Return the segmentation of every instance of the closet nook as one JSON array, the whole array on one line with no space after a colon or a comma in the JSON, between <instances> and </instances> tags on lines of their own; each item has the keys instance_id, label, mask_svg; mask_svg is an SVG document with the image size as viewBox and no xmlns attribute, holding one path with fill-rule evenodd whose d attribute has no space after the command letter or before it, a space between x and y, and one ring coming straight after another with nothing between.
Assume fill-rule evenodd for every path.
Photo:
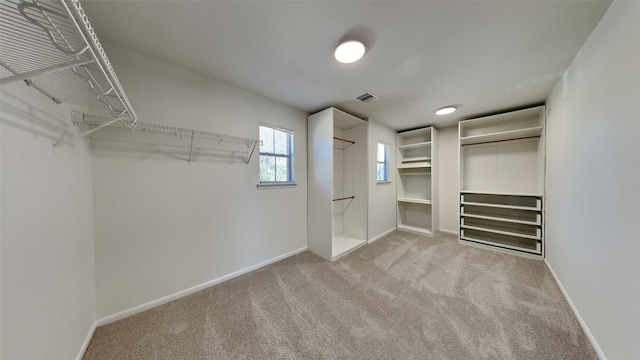
<instances>
[{"instance_id":1,"label":"closet nook","mask_svg":"<svg viewBox=\"0 0 640 360\"><path fill-rule=\"evenodd\" d=\"M333 260L365 244L367 239L367 122L335 108L329 108L308 117L308 249L328 260Z\"/></svg>"},{"instance_id":2,"label":"closet nook","mask_svg":"<svg viewBox=\"0 0 640 360\"><path fill-rule=\"evenodd\" d=\"M459 122L460 242L471 245L484 246L516 253L543 256L544 252L543 219L545 155L545 140L544 136L545 116L545 106L540 106L532 108Z\"/></svg>"}]
</instances>

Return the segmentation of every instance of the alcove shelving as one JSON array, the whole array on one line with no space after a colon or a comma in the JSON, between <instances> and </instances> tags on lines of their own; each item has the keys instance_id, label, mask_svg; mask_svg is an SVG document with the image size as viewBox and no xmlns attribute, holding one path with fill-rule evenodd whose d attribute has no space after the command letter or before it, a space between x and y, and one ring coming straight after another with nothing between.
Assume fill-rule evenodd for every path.
<instances>
[{"instance_id":1,"label":"alcove shelving","mask_svg":"<svg viewBox=\"0 0 640 360\"><path fill-rule=\"evenodd\" d=\"M545 106L531 108L459 122L460 243L491 248L536 257L544 256L544 169L545 165L544 140Z\"/></svg>"},{"instance_id":2,"label":"alcove shelving","mask_svg":"<svg viewBox=\"0 0 640 360\"><path fill-rule=\"evenodd\" d=\"M328 260L334 260L367 243L367 122L361 119L335 108L329 108L308 117L308 240L309 250Z\"/></svg>"},{"instance_id":3,"label":"alcove shelving","mask_svg":"<svg viewBox=\"0 0 640 360\"><path fill-rule=\"evenodd\" d=\"M397 190L397 228L403 230L421 234L432 235L438 232L437 159L437 147L438 141L436 129L431 127L416 129L397 133L397 141L396 164L398 177Z\"/></svg>"}]
</instances>

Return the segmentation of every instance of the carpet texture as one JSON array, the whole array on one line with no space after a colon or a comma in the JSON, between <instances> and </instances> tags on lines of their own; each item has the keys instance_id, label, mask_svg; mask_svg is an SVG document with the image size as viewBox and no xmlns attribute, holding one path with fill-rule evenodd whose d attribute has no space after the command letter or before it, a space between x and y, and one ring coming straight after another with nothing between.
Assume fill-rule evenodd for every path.
<instances>
[{"instance_id":1,"label":"carpet texture","mask_svg":"<svg viewBox=\"0 0 640 360\"><path fill-rule=\"evenodd\" d=\"M543 262L456 244L456 236L443 234L427 237L397 231L330 264L308 251L189 296L97 329L84 359L385 359L598 359Z\"/></svg>"}]
</instances>

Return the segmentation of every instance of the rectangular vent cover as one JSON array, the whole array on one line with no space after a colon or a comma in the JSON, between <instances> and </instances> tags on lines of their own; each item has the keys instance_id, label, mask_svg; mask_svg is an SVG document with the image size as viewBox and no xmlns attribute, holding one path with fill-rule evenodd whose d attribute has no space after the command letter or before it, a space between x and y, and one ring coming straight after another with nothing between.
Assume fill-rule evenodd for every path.
<instances>
[{"instance_id":1,"label":"rectangular vent cover","mask_svg":"<svg viewBox=\"0 0 640 360\"><path fill-rule=\"evenodd\" d=\"M376 100L379 98L373 94L369 92L367 92L357 97L356 99L364 103L365 103Z\"/></svg>"}]
</instances>

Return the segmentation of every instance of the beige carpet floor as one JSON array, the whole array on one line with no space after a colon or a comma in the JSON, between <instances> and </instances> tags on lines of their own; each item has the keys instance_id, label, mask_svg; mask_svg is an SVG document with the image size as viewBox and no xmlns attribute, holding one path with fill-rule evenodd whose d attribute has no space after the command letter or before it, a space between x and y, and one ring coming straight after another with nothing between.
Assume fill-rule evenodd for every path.
<instances>
[{"instance_id":1,"label":"beige carpet floor","mask_svg":"<svg viewBox=\"0 0 640 360\"><path fill-rule=\"evenodd\" d=\"M543 262L456 244L455 236L442 234L432 238L401 232L395 232L332 263L305 252L189 296L97 329L84 359L400 359L598 359Z\"/></svg>"}]
</instances>

